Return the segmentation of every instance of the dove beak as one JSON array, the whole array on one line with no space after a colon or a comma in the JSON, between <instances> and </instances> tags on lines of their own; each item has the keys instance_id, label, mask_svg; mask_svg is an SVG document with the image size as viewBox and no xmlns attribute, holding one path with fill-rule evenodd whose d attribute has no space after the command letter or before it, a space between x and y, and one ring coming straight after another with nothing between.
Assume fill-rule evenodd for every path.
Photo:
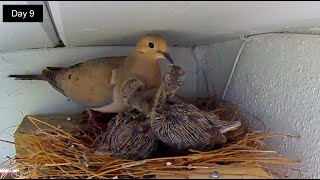
<instances>
[{"instance_id":1,"label":"dove beak","mask_svg":"<svg viewBox=\"0 0 320 180\"><path fill-rule=\"evenodd\" d=\"M158 59L162 59L162 58L167 60L172 64L174 64L173 60L169 54L165 52L158 51L157 53L157 57Z\"/></svg>"}]
</instances>

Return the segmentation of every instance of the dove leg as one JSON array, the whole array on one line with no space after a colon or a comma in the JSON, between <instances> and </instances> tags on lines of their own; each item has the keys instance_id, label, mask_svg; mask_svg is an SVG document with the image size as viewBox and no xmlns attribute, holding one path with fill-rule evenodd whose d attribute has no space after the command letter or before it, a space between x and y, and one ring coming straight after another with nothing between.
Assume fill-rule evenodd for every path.
<instances>
[{"instance_id":1,"label":"dove leg","mask_svg":"<svg viewBox=\"0 0 320 180\"><path fill-rule=\"evenodd\" d=\"M93 111L89 109L87 111L88 115L89 123L96 127L100 129L102 129L102 127L98 122L96 119L96 117L94 111Z\"/></svg>"}]
</instances>

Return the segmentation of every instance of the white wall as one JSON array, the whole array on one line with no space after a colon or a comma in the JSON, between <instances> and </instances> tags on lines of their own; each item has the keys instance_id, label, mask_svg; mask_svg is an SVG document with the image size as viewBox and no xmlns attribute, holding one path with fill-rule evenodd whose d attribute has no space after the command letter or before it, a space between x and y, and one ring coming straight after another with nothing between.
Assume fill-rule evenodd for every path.
<instances>
[{"instance_id":1,"label":"white wall","mask_svg":"<svg viewBox=\"0 0 320 180\"><path fill-rule=\"evenodd\" d=\"M198 82L197 86L199 86L197 96L200 97L206 97L216 95L221 98L225 87L236 57L238 53L239 49L244 40L238 39L234 40L224 42L207 45L201 46L196 46L193 50L196 59L198 63L197 65L198 73ZM209 91L210 92L206 91L208 86Z\"/></svg>"},{"instance_id":2,"label":"white wall","mask_svg":"<svg viewBox=\"0 0 320 180\"><path fill-rule=\"evenodd\" d=\"M319 166L320 162L320 86L320 36L314 35L298 35L273 34L269 35L261 35L253 37L244 48L227 94L226 99L240 106L243 110L248 111L262 120L266 126L271 132L276 133L295 135L302 135L301 140L287 138L283 139L272 139L270 148L278 150L282 156L296 158L301 161L301 176L305 178L320 178L320 172ZM234 44L234 48L222 50L226 55L238 50L239 43L236 41L219 44L221 48L230 48L230 44ZM230 59L222 57L221 62L226 60L226 64L220 64L222 68L229 65ZM296 178L300 176L299 171L290 171L292 177ZM212 59L216 59L214 55L211 55Z\"/></svg>"}]
</instances>

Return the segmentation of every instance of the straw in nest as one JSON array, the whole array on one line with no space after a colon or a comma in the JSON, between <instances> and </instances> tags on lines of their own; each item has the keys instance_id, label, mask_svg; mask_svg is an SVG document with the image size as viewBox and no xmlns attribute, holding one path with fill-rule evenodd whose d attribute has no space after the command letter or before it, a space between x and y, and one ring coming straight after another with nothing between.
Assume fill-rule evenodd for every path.
<instances>
[{"instance_id":1,"label":"straw in nest","mask_svg":"<svg viewBox=\"0 0 320 180\"><path fill-rule=\"evenodd\" d=\"M152 177L162 174L181 175L193 170L207 168L216 163L220 164L239 163L255 166L261 166L261 163L270 164L283 164L288 165L296 163L296 161L284 158L273 157L277 152L262 150L261 141L267 138L278 137L289 137L284 135L275 135L256 132L238 136L237 139L226 144L220 149L208 152L191 151L189 155L184 156L155 158L136 161L121 159L104 154L97 154L92 147L95 147L99 134L94 137L85 132L80 136L65 131L51 125L39 119L29 116L28 119L38 128L37 132L31 134L27 142L22 140L15 142L17 146L20 146L26 149L29 154L25 156L13 157L15 160L10 169L18 169L21 171L17 175L18 178L105 178L141 178ZM48 128L40 128L43 124Z\"/></svg>"}]
</instances>

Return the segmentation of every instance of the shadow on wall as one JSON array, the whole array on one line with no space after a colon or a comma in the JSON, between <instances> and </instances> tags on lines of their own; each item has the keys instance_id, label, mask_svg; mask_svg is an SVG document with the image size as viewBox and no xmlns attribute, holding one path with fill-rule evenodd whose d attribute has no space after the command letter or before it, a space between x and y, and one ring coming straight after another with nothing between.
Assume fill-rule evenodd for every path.
<instances>
[{"instance_id":1,"label":"shadow on wall","mask_svg":"<svg viewBox=\"0 0 320 180\"><path fill-rule=\"evenodd\" d=\"M145 34L159 35L167 39L169 45L172 46L191 46L205 44L209 44L214 42L218 42L228 40L239 38L241 34L230 33L217 36L214 36L210 37L210 35L201 35L197 34L178 31L160 30L152 30L148 31L144 31L128 34L130 35L121 35L123 36L117 38L110 35L109 38L105 38L100 40L96 40L93 42L87 42L90 44L100 44L116 46L134 46L140 37L147 35Z\"/></svg>"}]
</instances>

